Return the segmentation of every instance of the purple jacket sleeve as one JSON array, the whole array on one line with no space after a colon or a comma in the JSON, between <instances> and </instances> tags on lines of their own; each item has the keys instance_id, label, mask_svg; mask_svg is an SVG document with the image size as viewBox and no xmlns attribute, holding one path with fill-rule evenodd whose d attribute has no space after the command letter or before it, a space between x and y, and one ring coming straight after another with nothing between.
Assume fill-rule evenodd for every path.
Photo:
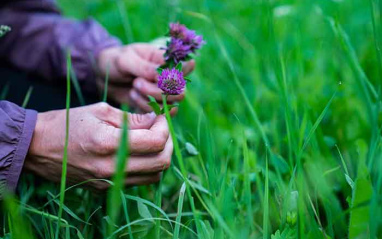
<instances>
[{"instance_id":1,"label":"purple jacket sleeve","mask_svg":"<svg viewBox=\"0 0 382 239\"><path fill-rule=\"evenodd\" d=\"M2 38L0 38L0 62L7 64L26 72L35 74L47 81L61 81L65 79L66 73L66 61L65 50L70 49L72 57L72 63L79 82L84 90L93 92L96 91L94 62L101 50L110 47L120 45L120 41L109 35L105 29L95 21L91 19L83 21L76 21L62 17L56 7L53 0L6 0L0 4L0 24L10 26L12 30Z\"/></svg>"},{"instance_id":2,"label":"purple jacket sleeve","mask_svg":"<svg viewBox=\"0 0 382 239\"><path fill-rule=\"evenodd\" d=\"M0 101L0 195L4 192L5 188L10 191L14 191L17 185L18 180L23 166L24 160L27 154L35 127L37 116L37 111L27 110L21 108L12 103L5 101Z\"/></svg>"}]
</instances>

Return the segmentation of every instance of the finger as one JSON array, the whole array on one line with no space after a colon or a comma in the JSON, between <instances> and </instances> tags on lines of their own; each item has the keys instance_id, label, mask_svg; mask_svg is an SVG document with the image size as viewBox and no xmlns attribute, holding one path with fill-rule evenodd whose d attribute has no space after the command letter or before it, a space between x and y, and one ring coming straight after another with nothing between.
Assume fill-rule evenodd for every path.
<instances>
[{"instance_id":1,"label":"finger","mask_svg":"<svg viewBox=\"0 0 382 239\"><path fill-rule=\"evenodd\" d=\"M98 103L93 105L93 109L95 110L95 116L102 121L116 128L122 128L124 115L124 111L113 107L107 104L102 102L103 103ZM156 117L155 113L151 113L143 114L136 114L128 113L128 125L130 130L143 129L150 129L153 125L155 121Z\"/></svg>"},{"instance_id":2,"label":"finger","mask_svg":"<svg viewBox=\"0 0 382 239\"><path fill-rule=\"evenodd\" d=\"M142 156L134 155L129 157L125 170L126 175L143 175L147 174L160 172L167 169L170 166L173 149L173 143L171 137L169 137L166 143L165 147L163 151L157 154L146 155ZM112 156L109 156L104 158L97 160L89 166L89 171L94 178L108 178L112 177L115 171L115 164L116 162Z\"/></svg>"},{"instance_id":3,"label":"finger","mask_svg":"<svg viewBox=\"0 0 382 239\"><path fill-rule=\"evenodd\" d=\"M135 125L136 129L129 130L128 134L129 138L129 145L130 153L135 155L154 154L163 151L169 138L169 134L167 121L164 116L156 116L152 114L140 115L132 115L132 118L135 118L135 121L142 121L136 123L139 125ZM113 135L109 136L104 136L105 145L102 146L108 149L104 151L107 153L115 153L118 147L122 133L122 129L118 128L115 128L106 130L112 131ZM147 127L150 123L151 125L150 129L144 128L140 129L136 126L142 126Z\"/></svg>"},{"instance_id":4,"label":"finger","mask_svg":"<svg viewBox=\"0 0 382 239\"><path fill-rule=\"evenodd\" d=\"M162 152L156 155L146 156L131 156L126 169L130 175L138 175L150 173L160 172L167 169L171 164L171 160L173 149L173 143L171 137L169 137L164 149Z\"/></svg>"},{"instance_id":5,"label":"finger","mask_svg":"<svg viewBox=\"0 0 382 239\"><path fill-rule=\"evenodd\" d=\"M156 117L155 113L151 112L152 113L142 114L133 114L129 113L128 115L129 129L131 130L146 129L150 129L153 125L156 119Z\"/></svg>"},{"instance_id":6,"label":"finger","mask_svg":"<svg viewBox=\"0 0 382 239\"><path fill-rule=\"evenodd\" d=\"M129 96L136 106L137 106L144 112L151 112L153 111L151 107L148 104L148 99L147 99L138 92L137 90L133 89L130 92Z\"/></svg>"},{"instance_id":7,"label":"finger","mask_svg":"<svg viewBox=\"0 0 382 239\"><path fill-rule=\"evenodd\" d=\"M188 75L189 74L194 70L195 66L195 61L193 60L186 62L183 64L183 71L185 75Z\"/></svg>"},{"instance_id":8,"label":"finger","mask_svg":"<svg viewBox=\"0 0 382 239\"><path fill-rule=\"evenodd\" d=\"M112 82L114 80L117 79L123 79L124 77L118 69L117 70L116 64L116 60L117 60L120 53L120 47L111 47L113 48L108 48L101 51L98 57L98 63L99 71L101 74L102 79L106 79L105 78L107 74Z\"/></svg>"},{"instance_id":9,"label":"finger","mask_svg":"<svg viewBox=\"0 0 382 239\"><path fill-rule=\"evenodd\" d=\"M161 49L154 45L145 43L136 43L133 48L142 58L147 59L147 60L156 64L162 65L165 63L164 56L165 51L162 49Z\"/></svg>"},{"instance_id":10,"label":"finger","mask_svg":"<svg viewBox=\"0 0 382 239\"><path fill-rule=\"evenodd\" d=\"M152 81L155 81L157 77L157 72L156 70L159 66L159 64L156 64L145 59L144 59L134 52L135 53L128 53L120 55L116 62L117 64L118 69L120 70L122 74L127 75L131 75L131 74L139 77L143 77Z\"/></svg>"},{"instance_id":11,"label":"finger","mask_svg":"<svg viewBox=\"0 0 382 239\"><path fill-rule=\"evenodd\" d=\"M175 107L171 109L169 113L170 113L171 116L175 116L178 112L178 109L179 108Z\"/></svg>"},{"instance_id":12,"label":"finger","mask_svg":"<svg viewBox=\"0 0 382 239\"><path fill-rule=\"evenodd\" d=\"M149 95L155 98L158 102L162 102L162 95L163 91L162 90L158 88L157 84L155 83L150 82L143 78L139 77L135 79L133 83L133 87L139 91L141 95ZM184 91L183 93L179 95L169 96L168 101L169 103L182 101L183 100L185 96Z\"/></svg>"},{"instance_id":13,"label":"finger","mask_svg":"<svg viewBox=\"0 0 382 239\"><path fill-rule=\"evenodd\" d=\"M131 154L147 154L158 153L164 150L166 146L169 136L168 126L167 121L164 116L157 116L152 126L149 130L131 130L129 136L130 150Z\"/></svg>"},{"instance_id":14,"label":"finger","mask_svg":"<svg viewBox=\"0 0 382 239\"><path fill-rule=\"evenodd\" d=\"M113 107L106 103L102 102L98 103L91 106L93 110L95 116L102 122L104 122L114 127L119 128L122 126L123 115L123 111Z\"/></svg>"}]
</instances>

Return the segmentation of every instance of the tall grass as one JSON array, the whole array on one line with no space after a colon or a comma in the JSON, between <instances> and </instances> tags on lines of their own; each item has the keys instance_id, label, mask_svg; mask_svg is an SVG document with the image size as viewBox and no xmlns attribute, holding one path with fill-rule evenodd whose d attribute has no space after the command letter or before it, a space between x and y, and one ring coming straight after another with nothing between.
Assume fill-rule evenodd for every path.
<instances>
[{"instance_id":1,"label":"tall grass","mask_svg":"<svg viewBox=\"0 0 382 239\"><path fill-rule=\"evenodd\" d=\"M66 56L67 62L66 61L67 67L67 85L66 106L65 135L65 140L63 156L62 165L61 181L60 192L60 197L58 213L57 227L56 231L55 238L58 239L60 234L61 221L64 204L65 197L66 179L67 172L68 150L69 136L70 108L71 86L71 68L72 70L71 63L71 55L70 50L67 50Z\"/></svg>"},{"instance_id":2,"label":"tall grass","mask_svg":"<svg viewBox=\"0 0 382 239\"><path fill-rule=\"evenodd\" d=\"M127 134L122 135L121 146L116 162L116 173L108 195L95 195L77 185L59 190L57 186L45 182L35 188L33 175L20 183L20 209L16 214L26 216L36 236L54 239L57 222L61 224L60 236L67 238L206 238L382 238L382 183L380 102L381 98L381 0L327 1L310 1L294 0L272 1L235 0L231 1L161 1L157 0L127 1L95 1L78 0L75 8L70 0L59 0L65 14L81 18L91 15L124 41L149 41L166 33L168 21L176 19L205 36L207 44L196 58L197 65L184 102L180 104L179 113L174 119L169 116L167 104L164 104L174 147L173 163L158 185L145 186L122 189L122 170L127 161ZM12 220L4 224L3 237L11 233ZM107 98L107 79L103 99ZM1 88L2 96L8 90Z\"/></svg>"}]
</instances>

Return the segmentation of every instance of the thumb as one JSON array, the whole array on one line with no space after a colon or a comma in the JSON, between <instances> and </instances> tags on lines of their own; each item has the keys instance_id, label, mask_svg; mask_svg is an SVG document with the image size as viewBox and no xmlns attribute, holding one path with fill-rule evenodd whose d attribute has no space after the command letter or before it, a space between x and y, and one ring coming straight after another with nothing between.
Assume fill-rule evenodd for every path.
<instances>
[{"instance_id":1,"label":"thumb","mask_svg":"<svg viewBox=\"0 0 382 239\"><path fill-rule=\"evenodd\" d=\"M136 129L150 129L152 126L156 118L156 116L154 112L150 112L152 113L142 114L133 114L129 113L128 115L129 129L133 130Z\"/></svg>"}]
</instances>

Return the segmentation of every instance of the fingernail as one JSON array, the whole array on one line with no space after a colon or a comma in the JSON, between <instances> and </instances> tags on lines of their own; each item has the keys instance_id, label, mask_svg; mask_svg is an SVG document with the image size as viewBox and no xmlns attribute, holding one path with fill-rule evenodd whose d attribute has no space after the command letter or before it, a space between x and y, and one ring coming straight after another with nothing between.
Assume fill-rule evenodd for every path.
<instances>
[{"instance_id":1,"label":"fingernail","mask_svg":"<svg viewBox=\"0 0 382 239\"><path fill-rule=\"evenodd\" d=\"M151 113L147 113L147 116L150 118L156 118L156 116L155 112L149 112Z\"/></svg>"},{"instance_id":2,"label":"fingernail","mask_svg":"<svg viewBox=\"0 0 382 239\"><path fill-rule=\"evenodd\" d=\"M137 89L141 89L142 85L142 82L140 81L136 81L135 86Z\"/></svg>"},{"instance_id":3,"label":"fingernail","mask_svg":"<svg viewBox=\"0 0 382 239\"><path fill-rule=\"evenodd\" d=\"M130 97L134 100L136 100L138 97L138 95L133 89L130 93Z\"/></svg>"}]
</instances>

